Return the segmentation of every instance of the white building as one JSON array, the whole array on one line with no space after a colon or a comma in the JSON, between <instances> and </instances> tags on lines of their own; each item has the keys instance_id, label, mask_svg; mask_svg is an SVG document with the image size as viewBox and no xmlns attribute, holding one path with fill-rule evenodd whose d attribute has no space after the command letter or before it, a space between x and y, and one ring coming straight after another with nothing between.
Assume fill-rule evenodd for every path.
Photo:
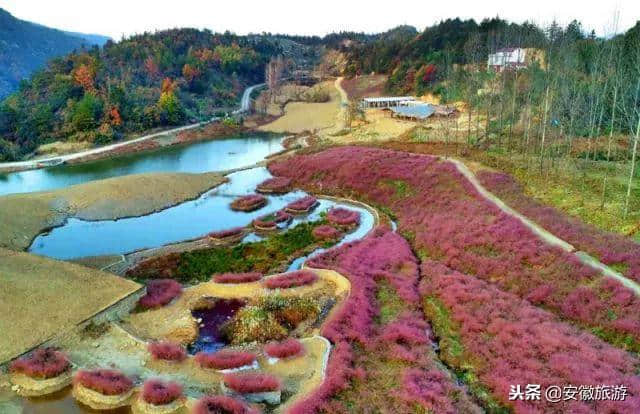
<instances>
[{"instance_id":1,"label":"white building","mask_svg":"<svg viewBox=\"0 0 640 414\"><path fill-rule=\"evenodd\" d=\"M494 53L488 55L488 68L493 68L496 72L500 72L505 69L510 68L516 69L528 66L527 65L527 49L523 48L503 48L505 49L500 49Z\"/></svg>"}]
</instances>

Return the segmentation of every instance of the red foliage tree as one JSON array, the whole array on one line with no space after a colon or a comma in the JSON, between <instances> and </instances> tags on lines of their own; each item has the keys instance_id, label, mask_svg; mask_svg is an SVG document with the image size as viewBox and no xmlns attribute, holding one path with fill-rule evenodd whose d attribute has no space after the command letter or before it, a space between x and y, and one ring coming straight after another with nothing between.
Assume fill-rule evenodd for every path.
<instances>
[{"instance_id":1,"label":"red foliage tree","mask_svg":"<svg viewBox=\"0 0 640 414\"><path fill-rule=\"evenodd\" d=\"M89 65L85 64L78 65L78 67L74 69L72 75L75 83L83 88L86 92L92 92L95 90L94 85L95 77L95 73L93 69Z\"/></svg>"}]
</instances>

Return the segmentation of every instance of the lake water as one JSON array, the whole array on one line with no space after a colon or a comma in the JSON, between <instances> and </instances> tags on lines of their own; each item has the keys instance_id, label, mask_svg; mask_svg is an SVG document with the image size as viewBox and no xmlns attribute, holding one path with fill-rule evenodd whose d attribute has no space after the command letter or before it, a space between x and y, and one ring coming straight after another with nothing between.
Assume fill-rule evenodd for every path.
<instances>
[{"instance_id":1,"label":"lake water","mask_svg":"<svg viewBox=\"0 0 640 414\"><path fill-rule=\"evenodd\" d=\"M49 168L4 174L0 174L0 195L50 190L95 180L133 174L151 172L176 172L199 173L213 171L220 171L249 166L262 160L267 156L282 150L282 137L252 135L249 136L226 138L168 147L157 150L75 165L62 165Z\"/></svg>"}]
</instances>

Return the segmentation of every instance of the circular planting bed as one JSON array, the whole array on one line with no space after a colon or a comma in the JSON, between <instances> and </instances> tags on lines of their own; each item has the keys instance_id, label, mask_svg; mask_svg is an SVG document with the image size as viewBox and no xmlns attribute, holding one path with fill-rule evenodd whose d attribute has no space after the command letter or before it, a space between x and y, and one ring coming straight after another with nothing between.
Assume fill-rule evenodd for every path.
<instances>
[{"instance_id":1,"label":"circular planting bed","mask_svg":"<svg viewBox=\"0 0 640 414\"><path fill-rule=\"evenodd\" d=\"M130 400L133 393L133 382L120 371L107 369L100 369L91 371L83 370L78 371L75 376L73 382L73 396L80 402L95 410L105 410L114 409L130 405Z\"/></svg>"},{"instance_id":2,"label":"circular planting bed","mask_svg":"<svg viewBox=\"0 0 640 414\"><path fill-rule=\"evenodd\" d=\"M236 228L228 229L220 231L212 232L207 235L212 241L220 243L229 243L241 241L245 234L245 227L236 227Z\"/></svg>"},{"instance_id":3,"label":"circular planting bed","mask_svg":"<svg viewBox=\"0 0 640 414\"><path fill-rule=\"evenodd\" d=\"M327 213L327 220L331 223L341 226L346 226L357 225L360 220L360 212L355 211L339 207L337 208L331 208Z\"/></svg>"},{"instance_id":4,"label":"circular planting bed","mask_svg":"<svg viewBox=\"0 0 640 414\"><path fill-rule=\"evenodd\" d=\"M186 400L183 396L182 392L183 390L180 384L173 382L168 382L158 379L150 379L144 383L139 396L133 404L132 409L134 414L175 414L182 411Z\"/></svg>"},{"instance_id":5,"label":"circular planting bed","mask_svg":"<svg viewBox=\"0 0 640 414\"><path fill-rule=\"evenodd\" d=\"M290 222L293 217L289 214L282 210L280 210L275 213L263 216L254 220L253 220L252 224L255 229L263 231L272 231L278 229L278 224L282 224Z\"/></svg>"},{"instance_id":6,"label":"circular planting bed","mask_svg":"<svg viewBox=\"0 0 640 414\"><path fill-rule=\"evenodd\" d=\"M226 284L238 284L256 282L263 278L263 274L258 272L249 272L247 273L226 273L214 275L212 279L215 283Z\"/></svg>"},{"instance_id":7,"label":"circular planting bed","mask_svg":"<svg viewBox=\"0 0 640 414\"><path fill-rule=\"evenodd\" d=\"M245 369L253 367L256 362L256 355L248 352L227 350L224 350L213 353L198 352L194 358L201 368L221 370L222 371L226 370Z\"/></svg>"},{"instance_id":8,"label":"circular planting bed","mask_svg":"<svg viewBox=\"0 0 640 414\"><path fill-rule=\"evenodd\" d=\"M301 271L296 271L273 276L266 279L264 279L264 286L270 289L283 289L309 285L315 282L317 278L316 274L307 270L299 270Z\"/></svg>"},{"instance_id":9,"label":"circular planting bed","mask_svg":"<svg viewBox=\"0 0 640 414\"><path fill-rule=\"evenodd\" d=\"M146 295L139 299L139 306L144 309L151 309L161 307L166 305L181 294L182 290L182 286L177 281L170 279L156 279L148 282Z\"/></svg>"},{"instance_id":10,"label":"circular planting bed","mask_svg":"<svg viewBox=\"0 0 640 414\"><path fill-rule=\"evenodd\" d=\"M226 396L206 396L197 401L192 410L193 414L257 414L257 411L249 407L242 402L233 398Z\"/></svg>"},{"instance_id":11,"label":"circular planting bed","mask_svg":"<svg viewBox=\"0 0 640 414\"><path fill-rule=\"evenodd\" d=\"M166 342L153 342L148 345L148 350L152 356L153 360L157 360L175 362L180 362L186 359L187 355L185 348L179 344L174 343L164 341Z\"/></svg>"},{"instance_id":12,"label":"circular planting bed","mask_svg":"<svg viewBox=\"0 0 640 414\"><path fill-rule=\"evenodd\" d=\"M304 214L309 212L319 204L316 198L312 196L306 196L288 204L285 208L285 212L286 211L292 214Z\"/></svg>"},{"instance_id":13,"label":"circular planting bed","mask_svg":"<svg viewBox=\"0 0 640 414\"><path fill-rule=\"evenodd\" d=\"M272 405L279 404L281 400L281 386L280 382L275 376L262 373L245 373L241 374L226 374L222 383L222 392L229 395L241 395L243 399L252 402L265 402Z\"/></svg>"},{"instance_id":14,"label":"circular planting bed","mask_svg":"<svg viewBox=\"0 0 640 414\"><path fill-rule=\"evenodd\" d=\"M334 240L339 239L342 233L339 230L332 226L328 225L321 225L313 228L312 234L315 239L322 240Z\"/></svg>"},{"instance_id":15,"label":"circular planting bed","mask_svg":"<svg viewBox=\"0 0 640 414\"><path fill-rule=\"evenodd\" d=\"M261 193L272 194L284 194L290 191L291 179L284 177L275 177L266 180L257 186L256 191Z\"/></svg>"},{"instance_id":16,"label":"circular planting bed","mask_svg":"<svg viewBox=\"0 0 640 414\"><path fill-rule=\"evenodd\" d=\"M71 382L71 365L67 356L63 353L50 348L45 348L36 350L29 355L16 360L11 363L9 368L10 374L10 379L13 385L17 387L16 391L19 395L26 396L42 396L56 392L68 386Z\"/></svg>"},{"instance_id":17,"label":"circular planting bed","mask_svg":"<svg viewBox=\"0 0 640 414\"><path fill-rule=\"evenodd\" d=\"M254 211L263 207L267 204L267 198L261 195L257 194L253 194L245 196L236 199L230 204L230 208L235 211L239 211L248 212Z\"/></svg>"},{"instance_id":18,"label":"circular planting bed","mask_svg":"<svg viewBox=\"0 0 640 414\"><path fill-rule=\"evenodd\" d=\"M273 342L265 345L264 350L267 356L271 358L278 359L284 359L297 357L303 355L304 348L301 342L294 338L290 338L281 342Z\"/></svg>"}]
</instances>

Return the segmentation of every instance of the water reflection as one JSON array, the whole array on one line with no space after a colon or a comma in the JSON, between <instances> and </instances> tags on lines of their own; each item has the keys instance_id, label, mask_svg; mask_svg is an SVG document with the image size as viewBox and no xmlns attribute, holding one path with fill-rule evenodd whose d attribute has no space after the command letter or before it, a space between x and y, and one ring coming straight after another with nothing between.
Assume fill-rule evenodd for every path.
<instances>
[{"instance_id":1,"label":"water reflection","mask_svg":"<svg viewBox=\"0 0 640 414\"><path fill-rule=\"evenodd\" d=\"M156 151L133 154L93 162L74 165L62 165L49 168L5 174L0 174L0 195L49 190L100 179L147 172L183 172L196 173L227 170L251 165L278 151L282 150L281 137L265 136L249 136L207 141L164 148Z\"/></svg>"}]
</instances>

